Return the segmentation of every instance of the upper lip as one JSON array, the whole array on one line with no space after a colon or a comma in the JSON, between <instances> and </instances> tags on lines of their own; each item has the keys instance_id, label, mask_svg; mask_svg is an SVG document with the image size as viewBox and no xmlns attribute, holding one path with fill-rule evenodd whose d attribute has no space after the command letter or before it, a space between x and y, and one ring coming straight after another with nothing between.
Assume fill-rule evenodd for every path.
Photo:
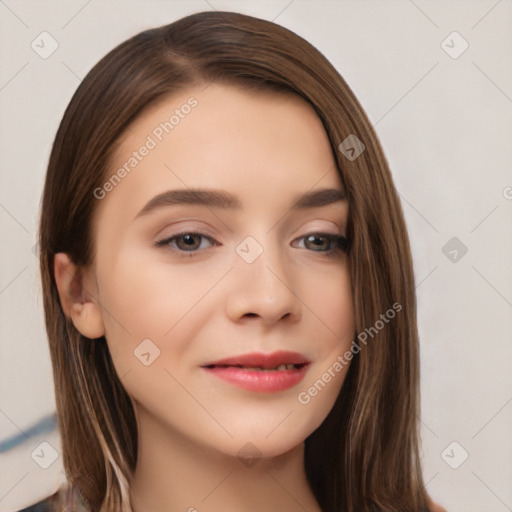
<instances>
[{"instance_id":1,"label":"upper lip","mask_svg":"<svg viewBox=\"0 0 512 512\"><path fill-rule=\"evenodd\" d=\"M239 355L225 358L202 365L203 367L224 365L229 366L259 367L264 368L274 368L284 364L308 364L312 362L303 355L299 353L287 351L278 351L269 354L258 352Z\"/></svg>"}]
</instances>

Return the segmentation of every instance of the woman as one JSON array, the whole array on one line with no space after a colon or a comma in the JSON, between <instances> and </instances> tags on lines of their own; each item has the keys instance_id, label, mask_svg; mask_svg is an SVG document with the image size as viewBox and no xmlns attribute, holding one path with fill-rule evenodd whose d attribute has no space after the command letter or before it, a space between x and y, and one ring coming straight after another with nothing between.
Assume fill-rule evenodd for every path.
<instances>
[{"instance_id":1,"label":"woman","mask_svg":"<svg viewBox=\"0 0 512 512\"><path fill-rule=\"evenodd\" d=\"M412 261L402 210L382 148L365 113L347 84L322 54L299 36L273 23L231 12L202 12L136 35L110 52L87 74L67 108L53 145L43 194L39 242L45 313L53 367L64 463L70 485L58 495L80 510L109 511L182 510L439 511L425 492L419 456L419 355Z\"/></svg>"}]
</instances>

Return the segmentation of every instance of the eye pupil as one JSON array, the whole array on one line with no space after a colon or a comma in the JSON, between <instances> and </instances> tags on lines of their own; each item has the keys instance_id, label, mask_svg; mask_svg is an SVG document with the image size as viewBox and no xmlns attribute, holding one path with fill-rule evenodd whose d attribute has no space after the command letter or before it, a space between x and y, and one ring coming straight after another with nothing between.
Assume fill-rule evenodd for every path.
<instances>
[{"instance_id":1,"label":"eye pupil","mask_svg":"<svg viewBox=\"0 0 512 512\"><path fill-rule=\"evenodd\" d=\"M316 243L313 241L317 240L317 241L322 239L325 241L326 241L326 239L328 244L329 242L326 237L313 235L311 235L307 237L308 242L312 242L314 246L318 247L322 247L325 246L325 242L324 243L320 242L321 243Z\"/></svg>"},{"instance_id":2,"label":"eye pupil","mask_svg":"<svg viewBox=\"0 0 512 512\"><path fill-rule=\"evenodd\" d=\"M181 239L183 242L185 246L189 248L194 246L196 244L197 240L197 235L187 234L183 234L185 235L181 235ZM180 238L177 239L180 240Z\"/></svg>"}]
</instances>

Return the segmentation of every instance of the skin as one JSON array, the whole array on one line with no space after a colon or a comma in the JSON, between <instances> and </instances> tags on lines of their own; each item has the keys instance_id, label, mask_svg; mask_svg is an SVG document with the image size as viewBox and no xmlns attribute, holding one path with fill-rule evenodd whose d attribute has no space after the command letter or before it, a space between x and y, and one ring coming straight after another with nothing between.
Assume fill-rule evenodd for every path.
<instances>
[{"instance_id":1,"label":"skin","mask_svg":"<svg viewBox=\"0 0 512 512\"><path fill-rule=\"evenodd\" d=\"M447 512L447 510L440 505L432 501L433 500L429 497L428 496L427 504L430 511L431 512Z\"/></svg>"},{"instance_id":2,"label":"skin","mask_svg":"<svg viewBox=\"0 0 512 512\"><path fill-rule=\"evenodd\" d=\"M160 123L192 96L199 102L125 178L97 202L93 230L96 252L93 265L79 270L63 252L55 256L55 275L63 308L80 332L94 343L105 335L116 371L132 401L138 423L139 451L131 492L136 512L203 511L321 511L306 480L304 465L304 440L320 425L330 411L346 377L347 365L307 404L300 404L297 394L308 389L350 346L355 328L347 254L338 248L331 257L306 239L310 233L345 234L348 211L346 200L302 211L290 209L296 197L308 191L329 188L342 189L329 141L318 116L306 102L296 95L244 91L232 86L211 84L207 87L194 87L164 100L138 117L123 138L111 166L112 174L125 163ZM242 390L206 372L200 365L222 358L256 351L268 353L280 350L300 352L312 361L304 380L291 389L273 394ZM196 205L169 205L138 217L138 213L151 198L165 191L191 187L221 189L238 195L243 206L240 211ZM235 251L248 235L254 238L264 251L250 264ZM145 338L161 351L150 365L144 365L133 353ZM154 244L183 231L207 235L194 240L195 257L190 257L182 237L160 247ZM237 455L249 442L258 458L252 466Z\"/></svg>"}]
</instances>

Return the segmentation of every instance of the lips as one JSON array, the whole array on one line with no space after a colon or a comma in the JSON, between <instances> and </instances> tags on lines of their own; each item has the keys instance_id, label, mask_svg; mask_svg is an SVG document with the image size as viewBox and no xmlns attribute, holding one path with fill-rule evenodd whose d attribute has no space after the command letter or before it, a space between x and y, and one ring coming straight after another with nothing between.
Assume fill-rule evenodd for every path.
<instances>
[{"instance_id":1,"label":"lips","mask_svg":"<svg viewBox=\"0 0 512 512\"><path fill-rule=\"evenodd\" d=\"M209 363L202 366L207 372L234 385L247 390L259 392L274 392L283 391L297 385L303 378L311 361L299 353L281 351L270 354L254 353L230 357Z\"/></svg>"},{"instance_id":2,"label":"lips","mask_svg":"<svg viewBox=\"0 0 512 512\"><path fill-rule=\"evenodd\" d=\"M304 366L310 363L310 360L297 352L280 351L269 354L261 353L253 353L225 358L202 366L205 367L236 367L248 369L279 370L292 369L298 366Z\"/></svg>"}]
</instances>

